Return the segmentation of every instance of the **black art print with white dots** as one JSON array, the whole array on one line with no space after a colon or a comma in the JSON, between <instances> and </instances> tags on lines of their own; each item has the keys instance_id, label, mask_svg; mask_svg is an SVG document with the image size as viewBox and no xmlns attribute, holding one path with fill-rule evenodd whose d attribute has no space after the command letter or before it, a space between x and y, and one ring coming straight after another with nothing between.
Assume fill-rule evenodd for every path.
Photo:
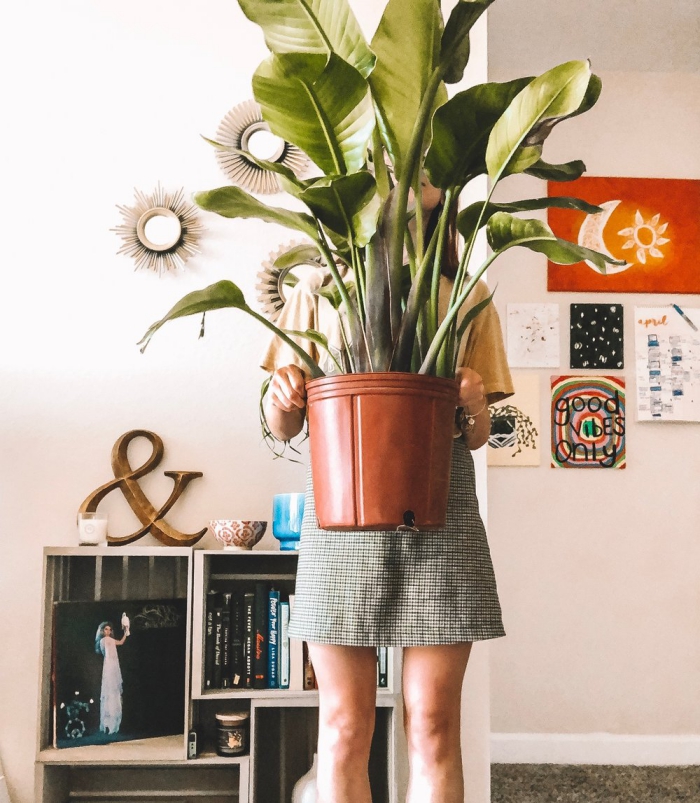
<instances>
[{"instance_id":1,"label":"black art print with white dots","mask_svg":"<svg viewBox=\"0 0 700 803\"><path fill-rule=\"evenodd\" d=\"M623 308L622 304L571 304L570 341L570 367L574 369L622 369L624 365Z\"/></svg>"}]
</instances>

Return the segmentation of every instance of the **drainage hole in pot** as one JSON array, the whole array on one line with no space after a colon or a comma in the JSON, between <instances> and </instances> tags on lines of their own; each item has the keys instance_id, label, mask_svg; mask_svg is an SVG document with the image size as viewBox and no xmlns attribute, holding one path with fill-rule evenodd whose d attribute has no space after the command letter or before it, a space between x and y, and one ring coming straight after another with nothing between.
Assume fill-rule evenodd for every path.
<instances>
[{"instance_id":1,"label":"drainage hole in pot","mask_svg":"<svg viewBox=\"0 0 700 803\"><path fill-rule=\"evenodd\" d=\"M415 515L414 511L410 510L406 510L403 515L403 522L404 526L411 527L415 527Z\"/></svg>"}]
</instances>

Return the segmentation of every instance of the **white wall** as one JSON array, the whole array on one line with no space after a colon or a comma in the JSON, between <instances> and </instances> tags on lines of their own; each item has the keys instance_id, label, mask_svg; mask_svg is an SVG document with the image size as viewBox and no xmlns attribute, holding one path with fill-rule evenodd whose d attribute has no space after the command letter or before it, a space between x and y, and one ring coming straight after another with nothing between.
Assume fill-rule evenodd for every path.
<instances>
[{"instance_id":1,"label":"white wall","mask_svg":"<svg viewBox=\"0 0 700 803\"><path fill-rule=\"evenodd\" d=\"M696 572L700 561L700 510L696 488L700 461L700 427L690 424L654 425L634 423L633 305L669 304L670 296L654 295L546 293L546 259L521 249L512 251L491 269L491 282L498 282L497 305L503 314L507 302L547 302L560 304L562 327L562 373L568 372L568 307L572 301L623 302L625 309L625 371L629 399L627 440L628 468L618 472L560 471L548 467L548 380L555 370L540 369L543 463L539 468L489 469L489 514L491 539L508 636L492 646L492 721L498 760L586 760L612 763L613 747L591 752L580 739L564 751L555 734L595 734L605 744L604 732L619 736L644 734L652 739L626 751L624 762L672 763L673 754L685 756L685 763L700 763L700 699L697 694L700 663L700 589ZM596 109L557 128L545 148L545 159L554 162L583 157L590 175L684 178L700 179L700 152L696 146L700 122L700 74L603 73L604 90ZM541 197L546 192L542 182L518 176L503 184L501 198ZM518 74L495 63L490 71L490 80L504 80ZM521 734L540 746L523 747L512 734ZM700 306L699 296L683 297L682 305Z\"/></svg>"},{"instance_id":2,"label":"white wall","mask_svg":"<svg viewBox=\"0 0 700 803\"><path fill-rule=\"evenodd\" d=\"M0 575L0 753L15 803L31 803L35 741L42 546L76 544L75 512L86 495L111 477L110 451L117 437L134 428L152 429L165 439L165 462L141 483L151 499L164 500L172 484L161 475L164 470L202 470L206 476L193 483L168 520L185 531L195 531L213 517L269 519L273 493L303 489L304 467L272 459L260 438L257 417L258 384L264 378L256 363L267 336L258 325L233 310L208 316L206 338L198 340L199 321L193 318L173 323L158 333L144 356L135 345L148 326L185 293L226 277L238 282L252 305L259 262L294 234L252 221L228 221L207 215L201 255L191 260L185 273L160 277L148 272L134 273L131 260L115 254L121 242L110 229L122 222L115 204L132 204L134 187L149 193L159 181L168 189L185 188L187 194L226 183L202 134L211 136L228 108L250 97L250 76L266 52L260 32L243 17L235 2L208 0L198 3L126 0L114 5L77 0L12 3L0 65L5 77L0 175L4 178L0 206L4 228L0 369L0 511L4 537ZM487 687L486 646L473 660L468 730L474 803L488 794L487 696L476 692ZM117 492L105 500L115 535L134 531L137 522ZM375 26L382 4L353 2L368 32ZM485 26L481 26L475 63L485 65ZM145 456L135 448L135 465ZM262 544L275 548L271 534Z\"/></svg>"}]
</instances>

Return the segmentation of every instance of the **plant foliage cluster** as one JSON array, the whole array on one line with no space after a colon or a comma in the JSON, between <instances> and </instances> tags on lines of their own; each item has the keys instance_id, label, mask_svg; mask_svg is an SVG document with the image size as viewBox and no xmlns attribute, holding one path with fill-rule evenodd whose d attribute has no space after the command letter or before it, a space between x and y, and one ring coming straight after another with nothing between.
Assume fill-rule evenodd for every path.
<instances>
[{"instance_id":1,"label":"plant foliage cluster","mask_svg":"<svg viewBox=\"0 0 700 803\"><path fill-rule=\"evenodd\" d=\"M306 206L305 213L269 206L237 187L227 186L194 195L201 208L229 218L257 218L301 232L311 241L282 256L285 267L311 262L325 264L333 280L320 290L339 314L345 345L339 368L347 372L405 371L453 378L460 344L468 323L483 305L458 316L477 280L495 259L510 248L523 247L543 253L553 262L570 265L587 259L604 271L611 258L556 237L543 221L517 214L557 206L596 214L600 209L575 198L536 198L501 204L491 201L496 186L508 176L521 172L552 181L572 181L586 170L581 161L552 165L542 159L544 142L556 124L589 110L598 99L602 85L587 61L570 61L537 76L473 86L448 98L446 85L460 82L470 55L470 30L494 0L458 0L445 22L438 0L389 0L371 43L366 41L347 0L238 0L244 14L261 28L271 55L258 66L252 81L254 95L272 132L302 149L319 169L317 176L301 179L285 166L241 155L278 174L283 189ZM260 320L295 350L313 378L324 373L298 341L328 349L325 334L316 331L285 332L248 306L240 289L232 281L224 280L186 296L144 335L143 346L167 320L223 308L238 308ZM464 242L446 316L438 320L438 292L448 226L465 186L486 174L489 188L487 198L460 211L455 220ZM423 237L421 178L425 175L445 196L439 220L430 237ZM471 265L477 233L485 227L491 254L481 265Z\"/></svg>"}]
</instances>

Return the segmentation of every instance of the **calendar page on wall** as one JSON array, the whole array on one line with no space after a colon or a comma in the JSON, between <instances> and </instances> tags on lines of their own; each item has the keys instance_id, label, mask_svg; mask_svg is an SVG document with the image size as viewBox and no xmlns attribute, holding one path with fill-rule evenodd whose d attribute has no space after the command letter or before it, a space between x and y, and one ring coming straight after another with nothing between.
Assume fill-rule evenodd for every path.
<instances>
[{"instance_id":1,"label":"calendar page on wall","mask_svg":"<svg viewBox=\"0 0 700 803\"><path fill-rule=\"evenodd\" d=\"M700 309L671 304L663 307L635 307L635 345L637 392L637 417L639 421L673 421L700 422Z\"/></svg>"}]
</instances>

